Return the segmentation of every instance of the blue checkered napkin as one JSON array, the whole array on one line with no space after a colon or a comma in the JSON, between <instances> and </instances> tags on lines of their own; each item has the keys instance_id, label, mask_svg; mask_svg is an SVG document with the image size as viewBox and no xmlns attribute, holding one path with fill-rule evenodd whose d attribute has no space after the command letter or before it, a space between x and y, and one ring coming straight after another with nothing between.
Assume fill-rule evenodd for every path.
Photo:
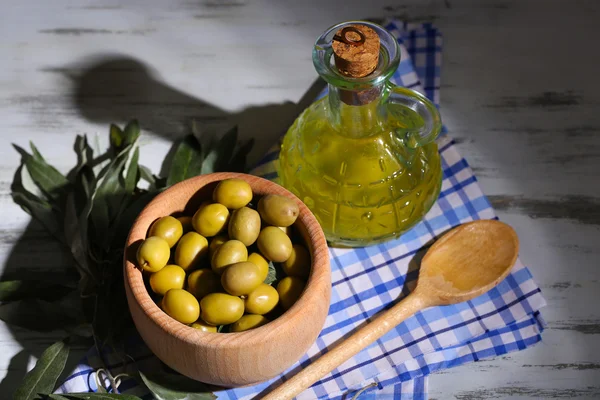
<instances>
[{"instance_id":1,"label":"blue checkered napkin","mask_svg":"<svg viewBox=\"0 0 600 400\"><path fill-rule=\"evenodd\" d=\"M437 370L525 348L539 341L544 325L538 310L546 304L529 271L518 261L511 274L496 288L474 300L453 306L431 308L411 318L363 352L347 362L298 398L332 397L374 382L383 390L388 386L425 376ZM496 218L493 209L483 194L468 164L457 151L451 138L445 134L438 141L444 172L441 194L437 202L423 221L399 239L381 245L358 249L331 249L333 291L329 317L316 345L309 351L308 356L321 354L329 345L353 330L399 296L404 285L410 286L416 278L417 272L408 272L409 261L426 244L453 226L472 220ZM397 84L421 91L438 105L439 99L442 36L432 25L403 24L392 20L386 26L398 39L402 49L403 59L393 79ZM265 158L267 162L257 167L253 173L277 180L277 146ZM384 394L373 387L374 393ZM409 391L406 395L418 397Z\"/></svg>"},{"instance_id":2,"label":"blue checkered napkin","mask_svg":"<svg viewBox=\"0 0 600 400\"><path fill-rule=\"evenodd\" d=\"M298 396L299 399L350 399L362 389L369 388L360 394L360 399L427 399L427 376L434 371L523 349L540 341L544 324L539 312L545 302L528 269L518 261L510 275L493 290L471 301L450 306L430 308L413 316ZM496 218L493 210L482 192L467 162L459 155L451 138L445 133L438 140L444 175L440 197L424 220L400 238L380 245L356 249L330 249L332 273L332 296L329 314L322 332L316 342L299 362L290 368L305 367L329 349L334 343L372 317L403 294L404 287L413 288L418 272L409 268L409 263L417 252L449 228L471 220ZM393 80L398 84L422 91L438 105L441 58L441 36L433 26L404 24L392 20L386 26L400 41L403 58ZM97 354L92 350L58 391L97 391L94 371L102 365ZM289 378L288 372L270 381L255 386L218 392L219 399L248 399L272 385L276 385ZM276 180L278 145L252 173ZM150 368L158 362L143 344L137 343L138 351L131 353L141 368ZM132 379L122 381L120 391L148 398L149 394ZM123 362L116 354L106 353L101 356L115 374L122 371Z\"/></svg>"}]
</instances>

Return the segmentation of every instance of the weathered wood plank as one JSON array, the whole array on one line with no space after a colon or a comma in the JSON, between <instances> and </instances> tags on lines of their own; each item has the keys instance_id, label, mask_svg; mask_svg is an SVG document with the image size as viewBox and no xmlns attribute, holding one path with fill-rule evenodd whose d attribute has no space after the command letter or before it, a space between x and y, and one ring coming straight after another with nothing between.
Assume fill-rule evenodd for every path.
<instances>
[{"instance_id":1,"label":"weathered wood plank","mask_svg":"<svg viewBox=\"0 0 600 400\"><path fill-rule=\"evenodd\" d=\"M596 198L588 196L569 195L554 199L542 198L543 199L527 198L519 196L493 195L488 197L495 209L506 212L515 212L525 214L533 218L568 219L579 223L586 224L600 225L600 197Z\"/></svg>"}]
</instances>

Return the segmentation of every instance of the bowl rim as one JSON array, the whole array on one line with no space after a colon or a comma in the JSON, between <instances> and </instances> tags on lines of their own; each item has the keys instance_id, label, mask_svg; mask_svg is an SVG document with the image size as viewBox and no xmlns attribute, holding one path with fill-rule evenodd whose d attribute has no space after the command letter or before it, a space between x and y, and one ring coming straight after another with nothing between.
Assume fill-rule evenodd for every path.
<instances>
[{"instance_id":1,"label":"bowl rim","mask_svg":"<svg viewBox=\"0 0 600 400\"><path fill-rule=\"evenodd\" d=\"M181 181L161 192L148 203L137 216L126 239L123 261L124 283L133 298L148 319L160 327L164 332L190 344L203 345L211 344L212 339L221 338L225 335L233 340L220 341L219 346L234 348L241 342L246 346L251 346L259 342L264 342L267 330L271 333L279 331L299 314L309 304L310 299L321 294L323 282L327 283L329 294L331 290L330 279L330 264L328 246L323 232L315 216L299 198L279 184L257 176L242 173L226 172L220 172L201 175ZM306 283L305 288L301 295L291 308L282 313L279 317L260 327L242 332L229 332L225 334L198 330L175 320L162 311L152 299L144 283L144 274L135 264L128 260L127 248L137 241L144 238L149 225L143 229L143 237L140 237L140 220L146 211L188 185L197 185L196 192L206 185L229 178L236 178L244 180L253 187L257 184L261 184L267 187L264 193L280 194L295 200L299 207L298 221L304 225L313 248L311 259L312 263L311 271ZM165 317L171 321L165 324Z\"/></svg>"}]
</instances>

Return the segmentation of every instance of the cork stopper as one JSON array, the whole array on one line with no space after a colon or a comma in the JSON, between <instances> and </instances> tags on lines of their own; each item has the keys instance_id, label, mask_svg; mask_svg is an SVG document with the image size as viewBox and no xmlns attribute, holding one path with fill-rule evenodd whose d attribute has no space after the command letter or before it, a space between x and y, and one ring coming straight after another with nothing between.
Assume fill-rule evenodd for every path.
<instances>
[{"instance_id":1,"label":"cork stopper","mask_svg":"<svg viewBox=\"0 0 600 400\"><path fill-rule=\"evenodd\" d=\"M353 24L344 27L336 32L332 44L334 55L335 64L339 72L345 76L355 78L360 78L368 75L374 71L377 66L378 62L380 47L380 39L376 32L371 28L365 25Z\"/></svg>"}]
</instances>

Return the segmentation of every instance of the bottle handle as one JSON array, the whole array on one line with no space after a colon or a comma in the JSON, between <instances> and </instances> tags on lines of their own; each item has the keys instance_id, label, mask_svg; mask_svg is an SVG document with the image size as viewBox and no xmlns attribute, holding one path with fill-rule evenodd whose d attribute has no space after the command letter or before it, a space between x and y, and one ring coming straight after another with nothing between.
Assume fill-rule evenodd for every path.
<instances>
[{"instance_id":1,"label":"bottle handle","mask_svg":"<svg viewBox=\"0 0 600 400\"><path fill-rule=\"evenodd\" d=\"M425 145L432 142L439 136L442 127L441 118L439 112L434 104L422 94L414 90L399 86L397 86L388 81L388 88L389 92L387 100L387 104L397 104L403 106L394 109L395 114L402 114L405 107L420 115L423 121L423 125L416 128L396 128L396 132L409 148L414 148ZM402 115L398 115L399 119L402 119ZM410 118L407 114L405 118Z\"/></svg>"}]
</instances>

